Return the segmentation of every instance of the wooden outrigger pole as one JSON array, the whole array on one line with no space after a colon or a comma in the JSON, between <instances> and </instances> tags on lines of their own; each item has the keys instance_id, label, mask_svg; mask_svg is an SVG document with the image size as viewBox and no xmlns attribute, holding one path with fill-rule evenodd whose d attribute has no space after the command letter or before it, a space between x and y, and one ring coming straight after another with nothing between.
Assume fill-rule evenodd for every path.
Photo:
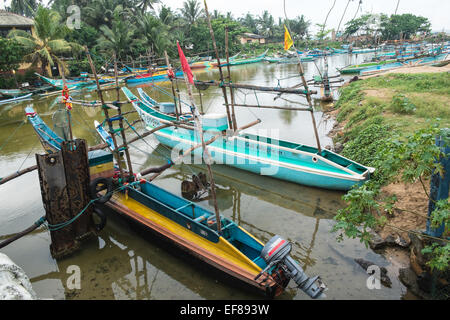
<instances>
[{"instance_id":1,"label":"wooden outrigger pole","mask_svg":"<svg viewBox=\"0 0 450 320\"><path fill-rule=\"evenodd\" d=\"M222 233L221 219L216 196L215 183L210 163L211 157L204 139L203 129L202 124L199 118L199 113L196 107L192 92L191 84L187 77L186 72L184 72L184 78L187 88L191 104L191 110L194 118L195 124L199 133L201 141L205 161L207 168L210 183L211 187L211 193L213 200L216 218L217 228L218 233L221 235ZM186 68L189 68L188 64ZM215 140L214 138L211 140ZM206 6L206 0L205 3Z\"/></svg>"},{"instance_id":2,"label":"wooden outrigger pole","mask_svg":"<svg viewBox=\"0 0 450 320\"><path fill-rule=\"evenodd\" d=\"M304 74L304 70L302 65L301 58L295 46L295 43L293 43L294 50L298 59L299 63L298 65L299 67L299 72L302 80L303 86L306 92L306 98L310 108L310 112L312 120L313 126L314 131L319 155L322 151L316 123L314 115L312 100L307 81L306 80ZM284 3L284 11L286 19L286 26L288 30L290 29L288 23L286 11L285 2Z\"/></svg>"},{"instance_id":3,"label":"wooden outrigger pole","mask_svg":"<svg viewBox=\"0 0 450 320\"><path fill-rule=\"evenodd\" d=\"M110 133L113 141L114 149L114 153L116 156L116 160L119 167L120 175L121 180L124 181L124 174L122 164L120 157L120 150L118 147L117 141L115 136L115 132L113 127L111 118L109 116L108 108L105 103L103 96L102 90L100 86L97 73L94 65L89 51L87 47L85 49L91 69L95 78L96 83L97 87L97 92L101 101L106 120L108 123Z\"/></svg>"},{"instance_id":4,"label":"wooden outrigger pole","mask_svg":"<svg viewBox=\"0 0 450 320\"><path fill-rule=\"evenodd\" d=\"M179 105L180 107L180 111L178 111L177 102L177 97L176 95L173 80L174 82L174 75L172 69L172 67L169 61L168 55L166 50L165 49L164 53L167 66L168 70L168 72L172 73L173 76L172 77L169 73L169 79L170 79L173 97L174 98L175 110L176 119L179 120L179 114L181 114L182 113L181 108L181 101Z\"/></svg>"},{"instance_id":5,"label":"wooden outrigger pole","mask_svg":"<svg viewBox=\"0 0 450 320\"><path fill-rule=\"evenodd\" d=\"M225 38L226 54L227 64L228 78L228 82L231 83L231 72L230 68L229 51L228 27L229 26L226 26L225 31ZM235 115L235 111L234 107L235 105L233 88L229 87L230 92L231 104L231 113L233 125L233 130L237 130L237 123Z\"/></svg>"},{"instance_id":6,"label":"wooden outrigger pole","mask_svg":"<svg viewBox=\"0 0 450 320\"><path fill-rule=\"evenodd\" d=\"M204 0L205 10L211 37L212 39L213 45L217 60L219 71L220 79L223 84L224 82L224 78L221 64L219 54L216 43L213 29L211 24L211 20L207 5L206 0ZM226 88L222 86L222 90L226 107L226 110L230 129L235 130L234 124L231 118L228 100L227 96L227 92Z\"/></svg>"},{"instance_id":7,"label":"wooden outrigger pole","mask_svg":"<svg viewBox=\"0 0 450 320\"><path fill-rule=\"evenodd\" d=\"M121 109L121 104L117 103L116 105L118 113L117 116L119 119L119 127L121 132L121 136L123 141L123 148L125 152L128 168L129 176L132 180L133 178L133 171L132 167L131 158L129 152L126 136L123 124L123 115ZM115 78L116 88L117 100L115 101L119 102L120 98L120 91L119 85L118 78L117 57L115 52L114 55L114 66ZM119 157L120 159L120 150L121 148L118 149Z\"/></svg>"}]
</instances>

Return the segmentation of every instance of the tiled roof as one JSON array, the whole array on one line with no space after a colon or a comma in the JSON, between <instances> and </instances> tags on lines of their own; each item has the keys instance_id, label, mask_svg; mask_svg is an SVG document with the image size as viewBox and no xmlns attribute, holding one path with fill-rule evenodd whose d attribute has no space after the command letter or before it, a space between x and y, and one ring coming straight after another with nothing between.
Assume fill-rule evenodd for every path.
<instances>
[{"instance_id":1,"label":"tiled roof","mask_svg":"<svg viewBox=\"0 0 450 320\"><path fill-rule=\"evenodd\" d=\"M0 27L11 27L28 26L32 26L34 25L34 21L32 19L13 13L2 10L0 10Z\"/></svg>"}]
</instances>

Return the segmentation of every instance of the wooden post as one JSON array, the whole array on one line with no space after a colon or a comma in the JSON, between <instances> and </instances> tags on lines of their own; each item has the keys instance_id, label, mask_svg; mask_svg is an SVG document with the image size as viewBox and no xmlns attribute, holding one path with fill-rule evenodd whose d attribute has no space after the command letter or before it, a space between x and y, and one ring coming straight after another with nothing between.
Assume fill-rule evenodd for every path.
<instances>
[{"instance_id":1,"label":"wooden post","mask_svg":"<svg viewBox=\"0 0 450 320\"><path fill-rule=\"evenodd\" d=\"M53 257L58 259L74 252L80 247L80 240L95 234L95 229L92 218L93 206L88 206L90 202L89 191L88 193L90 180L87 153L87 146L85 140L78 139L72 142L63 142L60 151L52 154L36 155L37 165L38 166L42 197L46 213L46 218L50 226L65 223L84 211L76 220L66 226L62 227L57 230L50 228L51 241L50 250ZM71 147L74 143L75 148Z\"/></svg>"},{"instance_id":2,"label":"wooden post","mask_svg":"<svg viewBox=\"0 0 450 320\"><path fill-rule=\"evenodd\" d=\"M85 49L91 69L94 75L96 81L97 87L97 92L99 97L101 101L103 112L104 110L105 117L108 123L111 136L113 140L114 147L114 153L116 156L116 160L119 167L120 175L120 177L123 182L124 176L120 155L120 152L118 146L113 127L112 122L109 117L108 108L105 104L105 102L99 82L95 67L91 58L90 53L87 47L85 47Z\"/></svg>"},{"instance_id":3,"label":"wooden post","mask_svg":"<svg viewBox=\"0 0 450 320\"><path fill-rule=\"evenodd\" d=\"M211 20L207 6L206 1L206 0L204 2L207 19L211 37L212 39L213 45L217 60L219 71L221 83L225 82L224 81L224 78L221 64L219 54L216 43L213 29L211 24ZM221 86L226 106L226 110L228 119L229 127L234 130L233 124L230 113L228 100L227 96L227 92L225 87Z\"/></svg>"}]
</instances>

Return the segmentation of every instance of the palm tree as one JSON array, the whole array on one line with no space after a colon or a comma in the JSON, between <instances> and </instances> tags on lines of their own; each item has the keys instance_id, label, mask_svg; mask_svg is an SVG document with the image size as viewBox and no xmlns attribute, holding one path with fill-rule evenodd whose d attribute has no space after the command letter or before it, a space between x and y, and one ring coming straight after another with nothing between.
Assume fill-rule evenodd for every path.
<instances>
[{"instance_id":1,"label":"palm tree","mask_svg":"<svg viewBox=\"0 0 450 320\"><path fill-rule=\"evenodd\" d=\"M126 12L120 4L114 10L112 19L111 23L111 27L104 25L100 26L101 35L97 41L99 49L105 51L109 53L115 53L118 59L125 59L127 54L135 45L134 37L135 33L135 27L123 18Z\"/></svg>"},{"instance_id":2,"label":"palm tree","mask_svg":"<svg viewBox=\"0 0 450 320\"><path fill-rule=\"evenodd\" d=\"M81 50L81 47L77 44L66 41L64 37L70 30L61 22L61 18L59 14L53 10L47 9L39 5L34 18L34 23L35 31L33 35L22 30L11 30L8 37L14 39L23 46L27 53L24 57L24 61L31 62L33 67L40 64L43 71L46 75L51 75L51 71L50 67L56 65L66 73L67 71L65 64L57 55L63 54L75 51Z\"/></svg>"},{"instance_id":3,"label":"palm tree","mask_svg":"<svg viewBox=\"0 0 450 320\"><path fill-rule=\"evenodd\" d=\"M263 13L263 15L259 17L257 21L258 25L258 30L259 34L265 36L269 38L273 38L274 32L274 19L272 15L266 10Z\"/></svg>"},{"instance_id":4,"label":"palm tree","mask_svg":"<svg viewBox=\"0 0 450 320\"><path fill-rule=\"evenodd\" d=\"M140 33L143 37L144 42L148 47L152 47L154 52L158 55L162 55L168 46L169 44L169 35L167 31L167 27L162 24L161 20L149 13L140 16L138 20L138 24Z\"/></svg>"},{"instance_id":5,"label":"palm tree","mask_svg":"<svg viewBox=\"0 0 450 320\"><path fill-rule=\"evenodd\" d=\"M140 0L137 6L137 7L141 9L141 13L145 13L146 12L148 8L153 9L154 9L153 4L161 2L158 0Z\"/></svg>"},{"instance_id":6,"label":"palm tree","mask_svg":"<svg viewBox=\"0 0 450 320\"><path fill-rule=\"evenodd\" d=\"M11 12L26 16L28 17L32 17L38 6L38 1L40 4L41 0L11 0L11 5L9 9Z\"/></svg>"},{"instance_id":7,"label":"palm tree","mask_svg":"<svg viewBox=\"0 0 450 320\"><path fill-rule=\"evenodd\" d=\"M203 13L203 9L201 9L200 4L197 0L186 0L183 4L183 8L179 9L184 17L190 25L194 24L202 15Z\"/></svg>"}]
</instances>

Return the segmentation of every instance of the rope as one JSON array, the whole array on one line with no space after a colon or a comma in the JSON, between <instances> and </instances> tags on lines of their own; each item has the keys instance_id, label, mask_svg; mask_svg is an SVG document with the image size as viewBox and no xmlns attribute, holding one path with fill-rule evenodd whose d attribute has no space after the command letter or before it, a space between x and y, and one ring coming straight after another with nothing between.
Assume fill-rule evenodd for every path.
<instances>
[{"instance_id":1,"label":"rope","mask_svg":"<svg viewBox=\"0 0 450 320\"><path fill-rule=\"evenodd\" d=\"M26 122L25 120L24 120L5 141L0 147L0 150L4 149L3 148L16 133Z\"/></svg>"},{"instance_id":2,"label":"rope","mask_svg":"<svg viewBox=\"0 0 450 320\"><path fill-rule=\"evenodd\" d=\"M55 231L59 230L68 226L78 219L89 207L91 205L95 202L101 198L101 197L98 198L90 200L88 204L74 217L71 219L67 221L62 223L54 224L47 223L48 227L50 231ZM136 185L141 183L138 181L136 181L126 185L123 185L112 191L109 193L112 195L125 189Z\"/></svg>"}]
</instances>

